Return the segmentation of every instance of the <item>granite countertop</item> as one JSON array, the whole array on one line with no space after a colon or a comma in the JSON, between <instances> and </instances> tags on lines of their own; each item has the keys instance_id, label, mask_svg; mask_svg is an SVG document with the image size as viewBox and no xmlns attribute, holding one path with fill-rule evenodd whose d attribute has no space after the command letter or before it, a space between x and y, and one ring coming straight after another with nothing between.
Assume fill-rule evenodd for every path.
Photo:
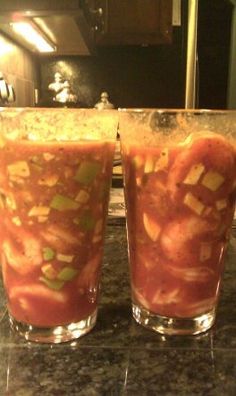
<instances>
[{"instance_id":1,"label":"granite countertop","mask_svg":"<svg viewBox=\"0 0 236 396\"><path fill-rule=\"evenodd\" d=\"M156 395L187 395L236 395L236 389L236 244L236 240L232 237L229 246L222 292L215 326L212 330L200 336L165 337L157 334L136 324L131 316L130 293L128 275L126 236L124 225L117 220L110 221L107 231L102 280L101 298L97 323L94 329L88 334L74 342L54 345L30 343L11 333L4 304L3 293L1 288L0 353L0 395L21 396L49 396L77 395L81 396Z\"/></svg>"}]
</instances>

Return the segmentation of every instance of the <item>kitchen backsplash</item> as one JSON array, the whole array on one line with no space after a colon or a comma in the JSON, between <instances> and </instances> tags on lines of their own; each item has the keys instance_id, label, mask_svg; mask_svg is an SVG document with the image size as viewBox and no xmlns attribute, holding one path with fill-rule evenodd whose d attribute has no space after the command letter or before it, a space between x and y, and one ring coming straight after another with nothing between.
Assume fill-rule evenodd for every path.
<instances>
[{"instance_id":1,"label":"kitchen backsplash","mask_svg":"<svg viewBox=\"0 0 236 396\"><path fill-rule=\"evenodd\" d=\"M49 84L53 82L55 74L59 72L64 80L69 81L71 91L78 97L77 107L94 107L100 98L101 92L108 92L110 101L114 104L115 108L120 107L181 107L184 105L185 67L185 59L179 45L173 46L146 47L148 48L136 47L105 48L99 51L98 55L89 57L85 56L63 57L54 58L50 57L45 58L41 58L41 99L40 104L44 106L48 106L53 103L53 95L48 88Z\"/></svg>"}]
</instances>

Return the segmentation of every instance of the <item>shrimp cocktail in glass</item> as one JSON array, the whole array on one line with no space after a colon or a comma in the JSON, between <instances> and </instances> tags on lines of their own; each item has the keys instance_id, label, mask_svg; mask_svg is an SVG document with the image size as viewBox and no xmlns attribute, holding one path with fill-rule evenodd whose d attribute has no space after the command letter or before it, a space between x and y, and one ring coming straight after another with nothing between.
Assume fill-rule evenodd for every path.
<instances>
[{"instance_id":1,"label":"shrimp cocktail in glass","mask_svg":"<svg viewBox=\"0 0 236 396\"><path fill-rule=\"evenodd\" d=\"M231 111L131 110L120 110L120 119L119 124L123 162L125 195L127 212L127 223L130 269L132 293L133 315L138 323L164 334L198 334L210 328L214 323L224 267L224 259L234 213L236 185L236 153L235 148L236 126L236 111Z\"/></svg>"},{"instance_id":2,"label":"shrimp cocktail in glass","mask_svg":"<svg viewBox=\"0 0 236 396\"><path fill-rule=\"evenodd\" d=\"M98 112L94 110L72 109L0 109L0 199L1 221L0 236L2 272L11 326L29 340L54 343L66 341L79 337L89 331L96 324L100 274L103 251L103 245L117 127L117 121L113 112Z\"/></svg>"}]
</instances>

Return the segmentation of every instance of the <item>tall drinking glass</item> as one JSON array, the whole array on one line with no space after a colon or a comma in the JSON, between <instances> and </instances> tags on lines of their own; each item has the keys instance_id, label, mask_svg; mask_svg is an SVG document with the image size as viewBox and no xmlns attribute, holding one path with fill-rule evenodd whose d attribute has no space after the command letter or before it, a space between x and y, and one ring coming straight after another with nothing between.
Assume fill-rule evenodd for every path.
<instances>
[{"instance_id":1,"label":"tall drinking glass","mask_svg":"<svg viewBox=\"0 0 236 396\"><path fill-rule=\"evenodd\" d=\"M236 111L212 111L158 110L124 110L120 111L119 123L123 163L125 196L127 212L127 224L133 315L138 323L164 334L198 334L210 328L214 323L224 267L224 258L234 213L236 185L236 153L235 149L236 127Z\"/></svg>"},{"instance_id":2,"label":"tall drinking glass","mask_svg":"<svg viewBox=\"0 0 236 396\"><path fill-rule=\"evenodd\" d=\"M115 112L98 112L94 110L74 109L0 109L0 205L1 217L0 240L2 269L11 326L28 340L57 343L77 338L91 330L96 323L100 272L103 253L103 244L117 128L117 118Z\"/></svg>"}]
</instances>

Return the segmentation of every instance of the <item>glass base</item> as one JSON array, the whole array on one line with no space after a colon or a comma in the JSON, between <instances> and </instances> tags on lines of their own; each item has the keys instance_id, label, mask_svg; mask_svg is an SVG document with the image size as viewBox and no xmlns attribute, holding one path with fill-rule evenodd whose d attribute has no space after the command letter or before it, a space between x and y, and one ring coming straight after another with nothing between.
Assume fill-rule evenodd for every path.
<instances>
[{"instance_id":1,"label":"glass base","mask_svg":"<svg viewBox=\"0 0 236 396\"><path fill-rule=\"evenodd\" d=\"M196 317L192 318L172 318L158 315L151 312L132 303L133 318L140 324L148 328L165 335L194 335L199 334L205 332L210 329L213 325L215 320L215 308L208 312Z\"/></svg>"},{"instance_id":2,"label":"glass base","mask_svg":"<svg viewBox=\"0 0 236 396\"><path fill-rule=\"evenodd\" d=\"M85 319L78 322L67 324L69 325L58 326L47 328L36 327L25 323L19 322L15 319L9 314L10 324L12 329L22 336L28 341L32 341L42 343L59 343L71 341L80 337L87 333L95 326L97 317L97 309L92 314Z\"/></svg>"}]
</instances>

